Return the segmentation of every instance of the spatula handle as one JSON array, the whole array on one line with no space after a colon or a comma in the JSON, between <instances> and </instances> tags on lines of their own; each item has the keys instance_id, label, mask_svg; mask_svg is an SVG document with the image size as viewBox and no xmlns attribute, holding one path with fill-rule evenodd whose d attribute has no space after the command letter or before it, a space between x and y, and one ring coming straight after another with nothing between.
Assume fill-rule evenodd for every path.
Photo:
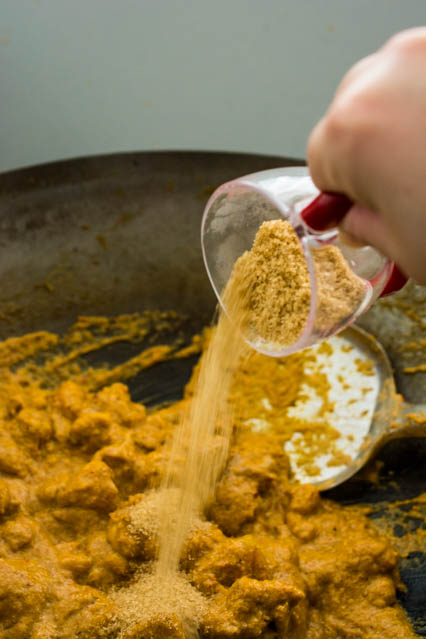
<instances>
[{"instance_id":1,"label":"spatula handle","mask_svg":"<svg viewBox=\"0 0 426 639\"><path fill-rule=\"evenodd\" d=\"M426 404L421 404L417 405L403 402L400 415L390 427L387 440L392 439L397 439L409 437L426 437Z\"/></svg>"}]
</instances>

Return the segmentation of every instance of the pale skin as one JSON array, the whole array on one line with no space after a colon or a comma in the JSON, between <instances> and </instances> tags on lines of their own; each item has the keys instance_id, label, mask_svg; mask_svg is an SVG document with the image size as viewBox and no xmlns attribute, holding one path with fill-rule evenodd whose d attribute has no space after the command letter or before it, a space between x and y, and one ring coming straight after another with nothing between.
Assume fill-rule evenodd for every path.
<instances>
[{"instance_id":1,"label":"pale skin","mask_svg":"<svg viewBox=\"0 0 426 639\"><path fill-rule=\"evenodd\" d=\"M353 241L372 245L397 263L406 275L426 285L426 26L401 32L393 37L378 51L357 63L344 77L328 110L311 133L308 143L308 163L313 180L321 190L344 193L355 203L341 223L341 230L346 237Z\"/></svg>"}]
</instances>

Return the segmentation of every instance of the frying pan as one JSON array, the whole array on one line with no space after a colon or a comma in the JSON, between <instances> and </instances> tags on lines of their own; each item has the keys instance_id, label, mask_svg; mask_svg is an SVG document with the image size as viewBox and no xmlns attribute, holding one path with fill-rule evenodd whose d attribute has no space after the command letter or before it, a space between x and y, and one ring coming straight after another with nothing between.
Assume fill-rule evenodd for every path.
<instances>
[{"instance_id":1,"label":"frying pan","mask_svg":"<svg viewBox=\"0 0 426 639\"><path fill-rule=\"evenodd\" d=\"M234 177L273 167L304 164L296 159L240 154L185 152L145 152L83 158L21 169L0 175L0 338L41 330L64 331L81 315L113 315L150 309L174 309L188 316L186 331L190 334L210 322L216 302L203 267L200 246L200 223L203 207L212 189ZM426 515L422 518L412 507L415 497L426 491L426 447L424 441L413 439L389 443L380 453L382 465L378 482L370 483L362 472L325 495L344 504L366 504L377 524L390 526L396 536L413 535L415 528L425 527ZM421 403L426 399L426 372L405 372L423 362L424 352L419 348L426 324L426 288L409 284L403 291L374 305L360 323L380 340L391 358L398 388L408 402ZM148 401L153 404L179 398L194 361L160 363L128 383L133 399ZM400 570L407 589L401 596L401 602L420 636L426 636L426 554L419 548L400 561ZM113 349L106 354L111 364L123 355Z\"/></svg>"}]
</instances>

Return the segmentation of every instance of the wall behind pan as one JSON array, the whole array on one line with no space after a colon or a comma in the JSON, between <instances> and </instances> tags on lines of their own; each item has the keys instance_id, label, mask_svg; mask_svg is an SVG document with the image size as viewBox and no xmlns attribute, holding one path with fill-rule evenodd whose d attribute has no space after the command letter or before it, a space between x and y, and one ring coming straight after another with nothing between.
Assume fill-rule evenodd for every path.
<instances>
[{"instance_id":1,"label":"wall behind pan","mask_svg":"<svg viewBox=\"0 0 426 639\"><path fill-rule=\"evenodd\" d=\"M425 0L52 0L0 0L0 170L68 157L128 150L172 149L214 149L303 156L308 132L325 108L342 74L353 62L377 48L390 34L407 27L426 23Z\"/></svg>"}]
</instances>

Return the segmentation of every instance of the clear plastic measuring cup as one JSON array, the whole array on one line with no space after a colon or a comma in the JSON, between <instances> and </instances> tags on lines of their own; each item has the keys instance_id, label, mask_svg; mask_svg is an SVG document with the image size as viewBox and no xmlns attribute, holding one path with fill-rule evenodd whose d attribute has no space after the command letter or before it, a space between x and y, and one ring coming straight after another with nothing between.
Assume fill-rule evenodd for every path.
<instances>
[{"instance_id":1,"label":"clear plastic measuring cup","mask_svg":"<svg viewBox=\"0 0 426 639\"><path fill-rule=\"evenodd\" d=\"M398 290L407 281L394 264L371 247L353 247L342 242L337 229L328 227L340 220L352 204L343 196L332 194L320 194L310 177L306 167L288 167L259 172L233 180L219 187L210 198L203 214L201 236L204 261L211 283L219 301L223 305L221 296L232 272L236 260L246 251L251 249L257 232L262 223L268 220L282 219L290 223L299 239L309 274L310 286L310 304L304 328L293 343L285 344L276 339L268 339L252 330L243 336L256 350L272 356L283 356L302 349L339 332L352 323L380 296ZM333 284L333 272L319 273L315 259L316 251L325 246L333 246L339 249L351 271L361 279L360 293L349 304L350 308L342 317L327 312L327 292Z\"/></svg>"}]
</instances>

